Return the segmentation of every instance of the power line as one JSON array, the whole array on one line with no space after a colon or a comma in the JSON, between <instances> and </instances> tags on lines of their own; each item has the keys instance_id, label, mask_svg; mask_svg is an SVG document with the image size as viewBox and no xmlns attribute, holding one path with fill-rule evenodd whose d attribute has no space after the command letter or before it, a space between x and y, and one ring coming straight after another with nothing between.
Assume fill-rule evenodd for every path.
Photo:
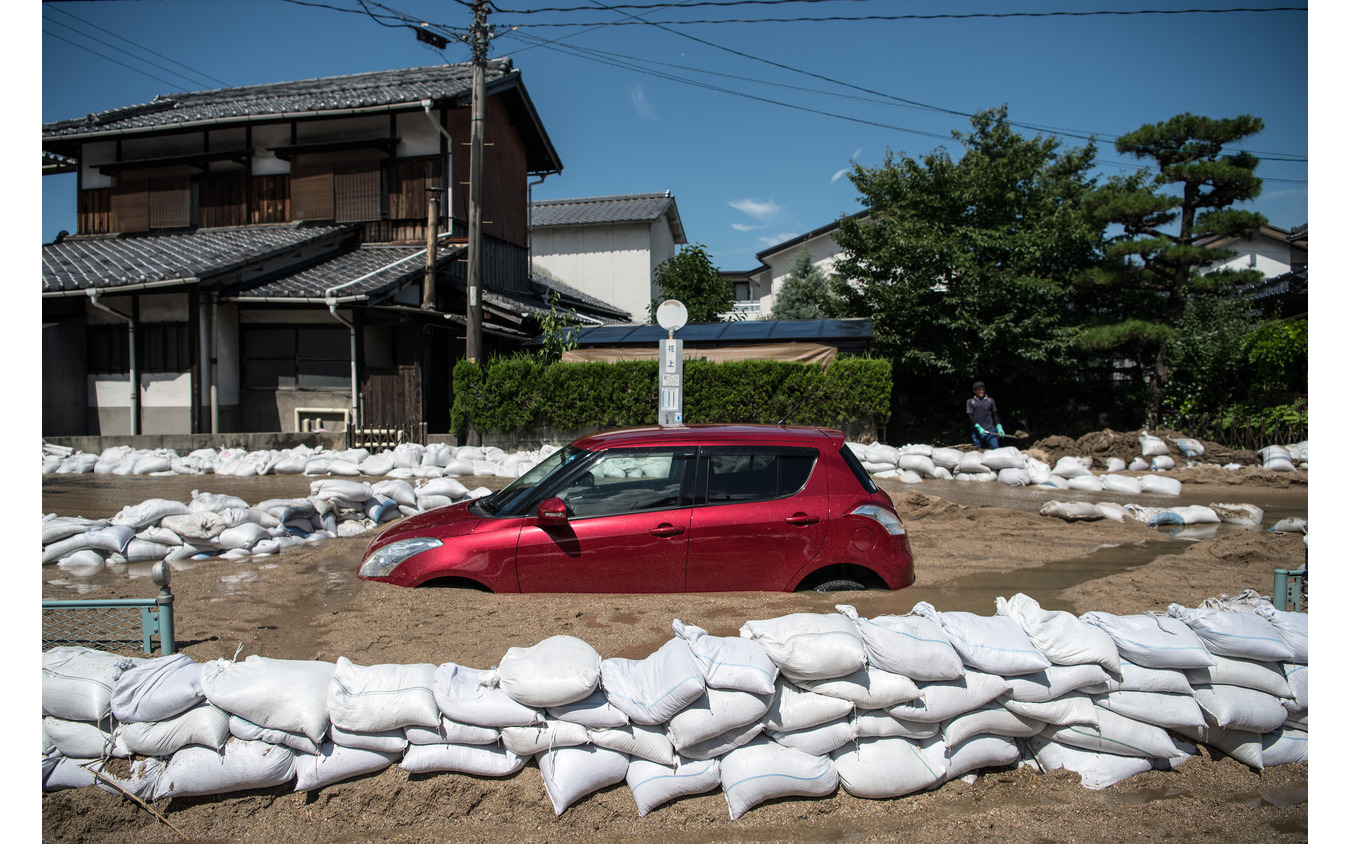
<instances>
[{"instance_id":1,"label":"power line","mask_svg":"<svg viewBox=\"0 0 1350 844\"><path fill-rule=\"evenodd\" d=\"M139 69L66 38L43 29L44 35L60 40L121 66L162 83L172 88L179 87L178 83L174 83Z\"/></svg>"},{"instance_id":2,"label":"power line","mask_svg":"<svg viewBox=\"0 0 1350 844\"><path fill-rule=\"evenodd\" d=\"M654 4L616 4L610 7L615 10L661 10L677 5L683 8L706 7L729 7L753 5L773 6L790 4L794 5L836 2L872 2L872 0L686 0L677 4L666 3ZM532 14L550 12L560 12L593 11L593 7L547 7L519 10L498 8L495 4L491 4L494 12L506 14Z\"/></svg>"},{"instance_id":3,"label":"power line","mask_svg":"<svg viewBox=\"0 0 1350 844\"><path fill-rule=\"evenodd\" d=\"M217 83L222 86L229 86L228 82L212 76L151 49L71 13L54 6L52 9L86 26L107 34L136 48L190 71L199 77ZM200 80L192 78L172 69L134 55L122 48L82 32L59 21L51 20L50 22L132 57L165 71L182 77L196 84L202 84Z\"/></svg>"},{"instance_id":4,"label":"power line","mask_svg":"<svg viewBox=\"0 0 1350 844\"><path fill-rule=\"evenodd\" d=\"M935 20L961 20L984 19L1166 15L1252 13L1308 11L1307 7L1271 7L1265 8L1190 9L1174 10L1116 10L980 13L956 14L952 13L888 15L830 16L804 16L777 18L733 18L690 20L582 22L547 22L530 24L543 27L661 25L694 25L776 23L857 22ZM608 6L606 8L621 12L621 6ZM582 7L563 11L588 11Z\"/></svg>"}]
</instances>

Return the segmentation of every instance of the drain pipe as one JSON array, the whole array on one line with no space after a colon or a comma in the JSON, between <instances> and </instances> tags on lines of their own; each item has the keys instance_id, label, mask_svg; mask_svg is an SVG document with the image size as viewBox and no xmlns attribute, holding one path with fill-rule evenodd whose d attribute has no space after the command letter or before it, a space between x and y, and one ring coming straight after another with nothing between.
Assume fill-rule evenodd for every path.
<instances>
[{"instance_id":1,"label":"drain pipe","mask_svg":"<svg viewBox=\"0 0 1350 844\"><path fill-rule=\"evenodd\" d=\"M141 414L140 375L137 358L136 327L137 322L134 311L135 300L133 297L133 315L128 316L98 301L101 291L95 287L88 290L91 306L110 314L127 323L128 327L130 372L129 376L130 394L130 434L134 436L141 434Z\"/></svg>"},{"instance_id":2,"label":"drain pipe","mask_svg":"<svg viewBox=\"0 0 1350 844\"><path fill-rule=\"evenodd\" d=\"M218 381L219 377L217 355L216 333L218 326L218 294L212 291L211 296L210 321L210 355L208 364L209 368L209 393L211 428L211 434L220 432Z\"/></svg>"},{"instance_id":3,"label":"drain pipe","mask_svg":"<svg viewBox=\"0 0 1350 844\"><path fill-rule=\"evenodd\" d=\"M445 197L445 204L441 212L447 217L447 231L453 231L452 206L452 178L450 172L450 167L453 154L453 138L432 113L432 99L423 99L421 104L428 119L446 141L446 153L442 162L442 190Z\"/></svg>"},{"instance_id":4,"label":"drain pipe","mask_svg":"<svg viewBox=\"0 0 1350 844\"><path fill-rule=\"evenodd\" d=\"M350 355L351 414L349 430L360 427L359 418L357 356L357 336L354 321L349 321L337 313L337 298L331 297L331 290L326 302L331 315L349 329Z\"/></svg>"}]
</instances>

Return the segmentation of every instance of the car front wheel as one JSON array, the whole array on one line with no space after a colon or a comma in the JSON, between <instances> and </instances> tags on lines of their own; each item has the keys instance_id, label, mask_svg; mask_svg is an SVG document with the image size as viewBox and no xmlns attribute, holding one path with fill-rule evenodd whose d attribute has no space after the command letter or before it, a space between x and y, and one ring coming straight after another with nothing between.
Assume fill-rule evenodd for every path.
<instances>
[{"instance_id":1,"label":"car front wheel","mask_svg":"<svg viewBox=\"0 0 1350 844\"><path fill-rule=\"evenodd\" d=\"M825 592L850 591L865 591L867 587L859 581L846 578L839 578L821 582L814 587L814 591Z\"/></svg>"}]
</instances>

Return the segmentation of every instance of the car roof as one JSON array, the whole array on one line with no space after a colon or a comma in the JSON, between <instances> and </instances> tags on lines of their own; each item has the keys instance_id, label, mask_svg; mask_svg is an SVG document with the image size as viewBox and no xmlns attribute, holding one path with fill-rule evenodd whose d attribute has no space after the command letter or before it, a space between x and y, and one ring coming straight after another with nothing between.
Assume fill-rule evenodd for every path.
<instances>
[{"instance_id":1,"label":"car roof","mask_svg":"<svg viewBox=\"0 0 1350 844\"><path fill-rule=\"evenodd\" d=\"M696 425L666 427L650 426L602 432L580 438L573 443L579 448L591 450L625 446L642 446L675 443L703 443L707 444L756 442L766 444L801 444L838 449L844 445L844 434L836 429L802 426L735 424L694 424Z\"/></svg>"}]
</instances>

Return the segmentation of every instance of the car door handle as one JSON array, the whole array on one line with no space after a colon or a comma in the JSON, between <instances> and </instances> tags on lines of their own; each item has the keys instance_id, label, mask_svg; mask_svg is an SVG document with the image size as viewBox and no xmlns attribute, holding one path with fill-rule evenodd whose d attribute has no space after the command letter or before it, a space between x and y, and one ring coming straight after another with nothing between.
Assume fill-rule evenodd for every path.
<instances>
[{"instance_id":1,"label":"car door handle","mask_svg":"<svg viewBox=\"0 0 1350 844\"><path fill-rule=\"evenodd\" d=\"M785 522L792 525L803 526L815 524L820 521L820 517L815 515L809 515L802 513L797 513L786 518Z\"/></svg>"},{"instance_id":2,"label":"car door handle","mask_svg":"<svg viewBox=\"0 0 1350 844\"><path fill-rule=\"evenodd\" d=\"M651 535L661 537L668 537L677 535L683 533L685 529L682 527L675 526L668 523L664 523L648 531Z\"/></svg>"}]
</instances>

